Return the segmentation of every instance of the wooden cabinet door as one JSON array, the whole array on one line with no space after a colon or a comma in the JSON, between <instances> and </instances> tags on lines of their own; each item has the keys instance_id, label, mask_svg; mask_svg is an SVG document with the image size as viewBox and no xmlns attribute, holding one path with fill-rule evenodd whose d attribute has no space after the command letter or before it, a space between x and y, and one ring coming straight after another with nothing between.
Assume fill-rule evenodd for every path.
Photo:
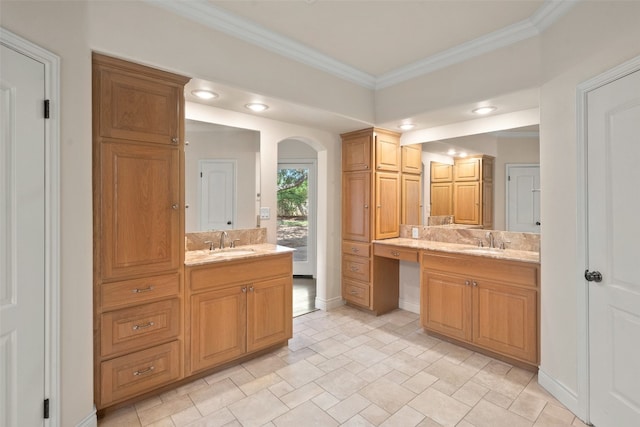
<instances>
[{"instance_id":1,"label":"wooden cabinet door","mask_svg":"<svg viewBox=\"0 0 640 427\"><path fill-rule=\"evenodd\" d=\"M420 175L402 175L402 187L401 220L401 224L419 225L422 224L422 181Z\"/></svg>"},{"instance_id":2,"label":"wooden cabinet door","mask_svg":"<svg viewBox=\"0 0 640 427\"><path fill-rule=\"evenodd\" d=\"M375 220L375 239L381 239L399 237L400 211L400 178L398 173L393 173L383 172L375 174L375 201L376 205Z\"/></svg>"},{"instance_id":3,"label":"wooden cabinet door","mask_svg":"<svg viewBox=\"0 0 640 427\"><path fill-rule=\"evenodd\" d=\"M454 174L454 181L476 181L480 180L481 174L481 158L469 158L467 159L456 159L455 161L453 170Z\"/></svg>"},{"instance_id":4,"label":"wooden cabinet door","mask_svg":"<svg viewBox=\"0 0 640 427\"><path fill-rule=\"evenodd\" d=\"M453 183L436 183L431 185L431 210L430 215L432 216L453 215Z\"/></svg>"},{"instance_id":5,"label":"wooden cabinet door","mask_svg":"<svg viewBox=\"0 0 640 427\"><path fill-rule=\"evenodd\" d=\"M178 269L180 265L180 245L185 244L178 239L183 234L180 230L180 199L179 152L174 148L125 143L103 143L100 148L101 152L100 181L102 188L100 228L101 236L101 279L112 279Z\"/></svg>"},{"instance_id":6,"label":"wooden cabinet door","mask_svg":"<svg viewBox=\"0 0 640 427\"><path fill-rule=\"evenodd\" d=\"M461 340L471 340L472 335L471 288L469 280L461 277L423 270L421 293L421 323L423 327Z\"/></svg>"},{"instance_id":7,"label":"wooden cabinet door","mask_svg":"<svg viewBox=\"0 0 640 427\"><path fill-rule=\"evenodd\" d=\"M418 174L416 175L422 174L422 144L414 144L412 145L406 145L401 147L401 158L402 166L401 170L403 173Z\"/></svg>"},{"instance_id":8,"label":"wooden cabinet door","mask_svg":"<svg viewBox=\"0 0 640 427\"><path fill-rule=\"evenodd\" d=\"M383 133L378 131L375 136L375 151L376 171L391 171L398 172L400 169L400 148L399 136L390 134Z\"/></svg>"},{"instance_id":9,"label":"wooden cabinet door","mask_svg":"<svg viewBox=\"0 0 640 427\"><path fill-rule=\"evenodd\" d=\"M481 223L480 212L480 182L455 182L453 193L454 197L453 206L454 223L465 224L470 224L477 225Z\"/></svg>"},{"instance_id":10,"label":"wooden cabinet door","mask_svg":"<svg viewBox=\"0 0 640 427\"><path fill-rule=\"evenodd\" d=\"M537 346L537 291L530 289L526 289L479 280L473 287L473 309L474 313L473 328L473 342L486 348L494 351L536 364L538 351Z\"/></svg>"},{"instance_id":11,"label":"wooden cabinet door","mask_svg":"<svg viewBox=\"0 0 640 427\"><path fill-rule=\"evenodd\" d=\"M453 182L453 165L436 162L431 162L430 167L430 183Z\"/></svg>"},{"instance_id":12,"label":"wooden cabinet door","mask_svg":"<svg viewBox=\"0 0 640 427\"><path fill-rule=\"evenodd\" d=\"M483 228L488 229L493 229L494 207L494 200L493 181L483 181L482 186L482 221Z\"/></svg>"},{"instance_id":13,"label":"wooden cabinet door","mask_svg":"<svg viewBox=\"0 0 640 427\"><path fill-rule=\"evenodd\" d=\"M371 202L371 172L343 173L342 192L342 238L346 240L351 240L369 242L371 235L371 217L372 213Z\"/></svg>"},{"instance_id":14,"label":"wooden cabinet door","mask_svg":"<svg viewBox=\"0 0 640 427\"><path fill-rule=\"evenodd\" d=\"M190 374L234 359L246 353L246 329L247 309L246 305L248 285L243 285L230 288L198 294L191 297L191 315L190 324L191 328L190 357Z\"/></svg>"},{"instance_id":15,"label":"wooden cabinet door","mask_svg":"<svg viewBox=\"0 0 640 427\"><path fill-rule=\"evenodd\" d=\"M247 293L247 350L252 351L268 347L286 340L292 337L292 276L288 276L259 282L249 285Z\"/></svg>"},{"instance_id":16,"label":"wooden cabinet door","mask_svg":"<svg viewBox=\"0 0 640 427\"><path fill-rule=\"evenodd\" d=\"M372 150L372 137L370 133L365 135L355 136L344 140L342 146L342 168L343 172L354 171L367 171L371 170Z\"/></svg>"}]
</instances>

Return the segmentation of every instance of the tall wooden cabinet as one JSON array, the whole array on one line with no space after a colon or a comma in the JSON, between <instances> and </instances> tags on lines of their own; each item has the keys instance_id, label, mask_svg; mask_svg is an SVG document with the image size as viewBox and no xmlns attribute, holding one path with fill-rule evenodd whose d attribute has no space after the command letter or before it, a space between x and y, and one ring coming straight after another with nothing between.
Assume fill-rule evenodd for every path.
<instances>
[{"instance_id":1,"label":"tall wooden cabinet","mask_svg":"<svg viewBox=\"0 0 640 427\"><path fill-rule=\"evenodd\" d=\"M399 142L400 134L380 129L371 128L342 135L342 274L342 294L347 302L370 310L379 314L397 307L398 295L398 287L384 283L382 279L387 273L384 260L373 266L371 240L399 237L400 214L401 170L401 154Z\"/></svg>"},{"instance_id":2,"label":"tall wooden cabinet","mask_svg":"<svg viewBox=\"0 0 640 427\"><path fill-rule=\"evenodd\" d=\"M93 54L93 190L94 224L94 364L95 403L99 410L177 380L183 377L183 301L182 297L184 250L183 134L184 110L183 88L188 78L101 55Z\"/></svg>"},{"instance_id":3,"label":"tall wooden cabinet","mask_svg":"<svg viewBox=\"0 0 640 427\"><path fill-rule=\"evenodd\" d=\"M436 162L431 162L431 215L435 216L444 215L453 215L455 224L481 225L487 229L493 228L493 172L494 158L490 156L479 156L481 157L459 158L454 160L454 165L450 165Z\"/></svg>"},{"instance_id":4,"label":"tall wooden cabinet","mask_svg":"<svg viewBox=\"0 0 640 427\"><path fill-rule=\"evenodd\" d=\"M401 166L401 217L400 224L421 225L422 223L422 144L414 144L412 145L406 145L401 147Z\"/></svg>"}]
</instances>

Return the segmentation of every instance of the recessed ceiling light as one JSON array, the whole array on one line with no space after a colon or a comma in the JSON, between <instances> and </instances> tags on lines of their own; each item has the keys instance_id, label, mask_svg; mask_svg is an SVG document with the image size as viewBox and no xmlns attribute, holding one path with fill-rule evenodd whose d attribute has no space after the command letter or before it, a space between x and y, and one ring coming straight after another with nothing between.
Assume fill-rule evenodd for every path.
<instances>
[{"instance_id":1,"label":"recessed ceiling light","mask_svg":"<svg viewBox=\"0 0 640 427\"><path fill-rule=\"evenodd\" d=\"M486 107L481 107L473 109L472 112L472 113L481 115L485 115L494 112L497 108L493 106L484 106Z\"/></svg>"},{"instance_id":2,"label":"recessed ceiling light","mask_svg":"<svg viewBox=\"0 0 640 427\"><path fill-rule=\"evenodd\" d=\"M216 93L212 91L205 89L197 89L190 92L195 96L205 100L217 98L219 95Z\"/></svg>"},{"instance_id":3,"label":"recessed ceiling light","mask_svg":"<svg viewBox=\"0 0 640 427\"><path fill-rule=\"evenodd\" d=\"M415 126L415 124L409 123L404 123L400 125L399 124L399 128L403 130L409 130L414 128Z\"/></svg>"},{"instance_id":4,"label":"recessed ceiling light","mask_svg":"<svg viewBox=\"0 0 640 427\"><path fill-rule=\"evenodd\" d=\"M447 152L447 154L452 156L456 154L456 153L455 149L449 149Z\"/></svg>"},{"instance_id":5,"label":"recessed ceiling light","mask_svg":"<svg viewBox=\"0 0 640 427\"><path fill-rule=\"evenodd\" d=\"M267 105L260 103L248 103L250 104L246 104L245 107L255 112L262 112L268 109L269 108Z\"/></svg>"},{"instance_id":6,"label":"recessed ceiling light","mask_svg":"<svg viewBox=\"0 0 640 427\"><path fill-rule=\"evenodd\" d=\"M466 158L468 154L465 152L461 152L460 154L459 152L459 157L464 158L465 156Z\"/></svg>"}]
</instances>

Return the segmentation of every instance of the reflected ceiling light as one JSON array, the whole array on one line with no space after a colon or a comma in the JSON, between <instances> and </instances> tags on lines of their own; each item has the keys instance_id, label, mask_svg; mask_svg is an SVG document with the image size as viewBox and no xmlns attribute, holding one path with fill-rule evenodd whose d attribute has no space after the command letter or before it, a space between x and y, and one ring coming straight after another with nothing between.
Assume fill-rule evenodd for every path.
<instances>
[{"instance_id":1,"label":"reflected ceiling light","mask_svg":"<svg viewBox=\"0 0 640 427\"><path fill-rule=\"evenodd\" d=\"M259 103L248 103L250 104L246 104L245 107L255 112L262 112L268 109L270 107L265 104Z\"/></svg>"},{"instance_id":2,"label":"reflected ceiling light","mask_svg":"<svg viewBox=\"0 0 640 427\"><path fill-rule=\"evenodd\" d=\"M486 106L482 107L476 108L472 110L472 113L480 115L485 115L494 112L497 108L493 106Z\"/></svg>"},{"instance_id":3,"label":"reflected ceiling light","mask_svg":"<svg viewBox=\"0 0 640 427\"><path fill-rule=\"evenodd\" d=\"M460 154L459 152L459 157L463 158L466 157L467 157L467 153L465 152L461 152Z\"/></svg>"},{"instance_id":4,"label":"reflected ceiling light","mask_svg":"<svg viewBox=\"0 0 640 427\"><path fill-rule=\"evenodd\" d=\"M447 152L447 154L452 156L456 154L456 153L455 149L449 149Z\"/></svg>"},{"instance_id":5,"label":"reflected ceiling light","mask_svg":"<svg viewBox=\"0 0 640 427\"><path fill-rule=\"evenodd\" d=\"M415 124L409 123L404 123L399 125L399 128L403 130L409 130L414 128L415 126Z\"/></svg>"},{"instance_id":6,"label":"reflected ceiling light","mask_svg":"<svg viewBox=\"0 0 640 427\"><path fill-rule=\"evenodd\" d=\"M196 97L207 100L216 98L220 95L212 91L205 89L197 89L190 92Z\"/></svg>"}]
</instances>

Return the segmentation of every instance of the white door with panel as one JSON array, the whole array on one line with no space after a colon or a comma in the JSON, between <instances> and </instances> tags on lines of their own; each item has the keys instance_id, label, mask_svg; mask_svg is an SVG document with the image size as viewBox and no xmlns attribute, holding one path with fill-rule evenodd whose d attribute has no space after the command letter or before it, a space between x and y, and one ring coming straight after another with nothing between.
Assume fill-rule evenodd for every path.
<instances>
[{"instance_id":1,"label":"white door with panel","mask_svg":"<svg viewBox=\"0 0 640 427\"><path fill-rule=\"evenodd\" d=\"M45 142L44 123L45 69L44 64L2 45L0 59L0 192L2 196L0 200L0 425L10 427L43 426L43 403L45 396L45 180Z\"/></svg>"},{"instance_id":2,"label":"white door with panel","mask_svg":"<svg viewBox=\"0 0 640 427\"><path fill-rule=\"evenodd\" d=\"M590 418L596 427L634 427L640 424L640 229L638 225L640 170L640 70L626 76L593 90L587 94L587 127L588 267L584 277L589 281L589 332Z\"/></svg>"},{"instance_id":3,"label":"white door with panel","mask_svg":"<svg viewBox=\"0 0 640 427\"><path fill-rule=\"evenodd\" d=\"M235 160L200 160L201 193L200 202L200 230L224 230L234 228L235 220L236 164Z\"/></svg>"},{"instance_id":4,"label":"white door with panel","mask_svg":"<svg viewBox=\"0 0 640 427\"><path fill-rule=\"evenodd\" d=\"M506 200L507 210L507 230L515 232L527 232L540 233L540 169L539 165L529 164L524 165L514 164L508 164L506 168L507 184Z\"/></svg>"}]
</instances>

